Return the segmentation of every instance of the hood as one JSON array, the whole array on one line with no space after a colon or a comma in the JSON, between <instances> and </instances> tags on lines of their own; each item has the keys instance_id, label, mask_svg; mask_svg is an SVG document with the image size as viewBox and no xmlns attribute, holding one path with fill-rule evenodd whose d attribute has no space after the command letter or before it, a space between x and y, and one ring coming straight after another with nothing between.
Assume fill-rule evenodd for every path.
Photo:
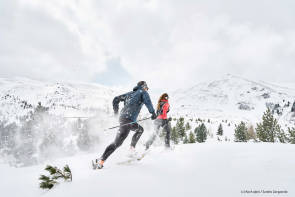
<instances>
[{"instance_id":1,"label":"hood","mask_svg":"<svg viewBox=\"0 0 295 197\"><path fill-rule=\"evenodd\" d=\"M133 89L133 91L137 91L138 90L143 88L140 86L135 86Z\"/></svg>"}]
</instances>

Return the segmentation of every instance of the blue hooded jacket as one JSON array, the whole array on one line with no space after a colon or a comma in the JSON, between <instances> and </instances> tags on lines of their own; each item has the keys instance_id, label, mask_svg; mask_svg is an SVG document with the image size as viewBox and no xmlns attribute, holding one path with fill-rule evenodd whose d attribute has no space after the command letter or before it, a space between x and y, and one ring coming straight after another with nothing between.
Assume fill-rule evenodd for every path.
<instances>
[{"instance_id":1,"label":"blue hooded jacket","mask_svg":"<svg viewBox=\"0 0 295 197\"><path fill-rule=\"evenodd\" d=\"M119 109L119 105L120 101L124 101L124 106L120 113L120 118L124 118L128 119L132 121L136 121L141 109L143 104L145 104L151 114L155 113L150 97L147 91L143 90L144 89L140 86L136 86L133 90L134 91L115 97L113 101L113 107L115 114L117 114Z\"/></svg>"}]
</instances>

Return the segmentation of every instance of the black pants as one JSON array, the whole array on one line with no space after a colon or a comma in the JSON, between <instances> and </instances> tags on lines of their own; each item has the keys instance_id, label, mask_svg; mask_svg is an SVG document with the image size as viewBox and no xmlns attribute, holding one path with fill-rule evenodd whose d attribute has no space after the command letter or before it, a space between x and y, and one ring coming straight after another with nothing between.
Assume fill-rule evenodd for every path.
<instances>
[{"instance_id":1,"label":"black pants","mask_svg":"<svg viewBox=\"0 0 295 197\"><path fill-rule=\"evenodd\" d=\"M130 130L135 131L135 133L132 138L131 145L131 146L135 147L144 130L143 127L136 123L132 123L133 121L124 118L120 118L120 126L119 131L116 136L115 141L108 146L104 152L101 158L101 159L105 161L119 146L121 146L124 141L128 135L130 131ZM128 124L128 125L124 125L126 124ZM127 123L131 123L130 124Z\"/></svg>"},{"instance_id":2,"label":"black pants","mask_svg":"<svg viewBox=\"0 0 295 197\"><path fill-rule=\"evenodd\" d=\"M165 139L165 145L166 147L170 147L170 136L171 128L169 124L169 121L165 119L157 119L153 122L155 123L155 128L156 132L154 133L153 134L150 138L146 143L146 150L149 149L149 148L152 144L156 138L157 134L158 134L161 127L162 127L165 132L166 132Z\"/></svg>"}]
</instances>

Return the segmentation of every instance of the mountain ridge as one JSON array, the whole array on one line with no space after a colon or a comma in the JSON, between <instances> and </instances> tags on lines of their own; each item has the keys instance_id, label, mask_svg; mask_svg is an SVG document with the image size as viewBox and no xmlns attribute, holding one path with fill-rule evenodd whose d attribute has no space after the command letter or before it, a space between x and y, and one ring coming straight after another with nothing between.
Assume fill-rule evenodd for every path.
<instances>
[{"instance_id":1,"label":"mountain ridge","mask_svg":"<svg viewBox=\"0 0 295 197\"><path fill-rule=\"evenodd\" d=\"M284 106L290 102L288 108L294 101L295 89L278 85L267 82L258 82L230 74L228 74L215 80L199 83L191 87L179 89L170 93L171 115L176 116L182 116L184 115L195 116L216 117L216 113L220 116L224 115L228 117L234 116L253 120L259 118L269 105L279 104ZM16 77L11 79L4 78L0 78L0 119L24 115L33 109L39 102L46 107L49 107L49 112L60 115L67 116L75 116L79 115L92 116L96 113L112 113L112 107L111 102L114 96L121 94L121 90L93 83L67 82L48 82L33 80L21 77ZM150 92L152 98L158 98L157 97Z\"/></svg>"},{"instance_id":2,"label":"mountain ridge","mask_svg":"<svg viewBox=\"0 0 295 197\"><path fill-rule=\"evenodd\" d=\"M279 105L281 111L278 113L286 113L291 109L291 105L294 101L294 93L292 88L275 85L263 81L258 82L229 74L219 79L200 83L187 89L179 89L172 93L171 100L172 105L174 108L173 113L179 116L188 116L198 117L203 116L208 118L213 117L218 117L231 118L235 117L242 120L249 120L256 122L260 119L267 107L273 108L277 105Z\"/></svg>"}]
</instances>

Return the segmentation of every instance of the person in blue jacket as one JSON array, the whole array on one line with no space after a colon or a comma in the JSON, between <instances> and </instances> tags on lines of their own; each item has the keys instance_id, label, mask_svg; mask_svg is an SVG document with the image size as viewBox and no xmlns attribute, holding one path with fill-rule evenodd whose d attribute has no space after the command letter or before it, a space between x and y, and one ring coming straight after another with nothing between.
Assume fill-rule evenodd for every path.
<instances>
[{"instance_id":1,"label":"person in blue jacket","mask_svg":"<svg viewBox=\"0 0 295 197\"><path fill-rule=\"evenodd\" d=\"M140 81L137 85L132 91L122 95L118 96L113 99L113 109L115 114L118 114L119 108L119 103L123 101L124 102L124 106L120 113L119 121L120 123L120 127L115 139L114 142L109 145L105 150L103 154L100 159L96 159L93 163L93 168L96 169L96 168L101 169L104 163L107 159L124 141L129 134L130 130L135 131L135 133L132 138L131 145L131 149L134 149L136 145L144 130L142 126L139 125L136 121L142 107L144 103L152 115L151 119L153 120L157 118L157 116L153 107L150 97L148 93L148 87L145 81Z\"/></svg>"}]
</instances>

